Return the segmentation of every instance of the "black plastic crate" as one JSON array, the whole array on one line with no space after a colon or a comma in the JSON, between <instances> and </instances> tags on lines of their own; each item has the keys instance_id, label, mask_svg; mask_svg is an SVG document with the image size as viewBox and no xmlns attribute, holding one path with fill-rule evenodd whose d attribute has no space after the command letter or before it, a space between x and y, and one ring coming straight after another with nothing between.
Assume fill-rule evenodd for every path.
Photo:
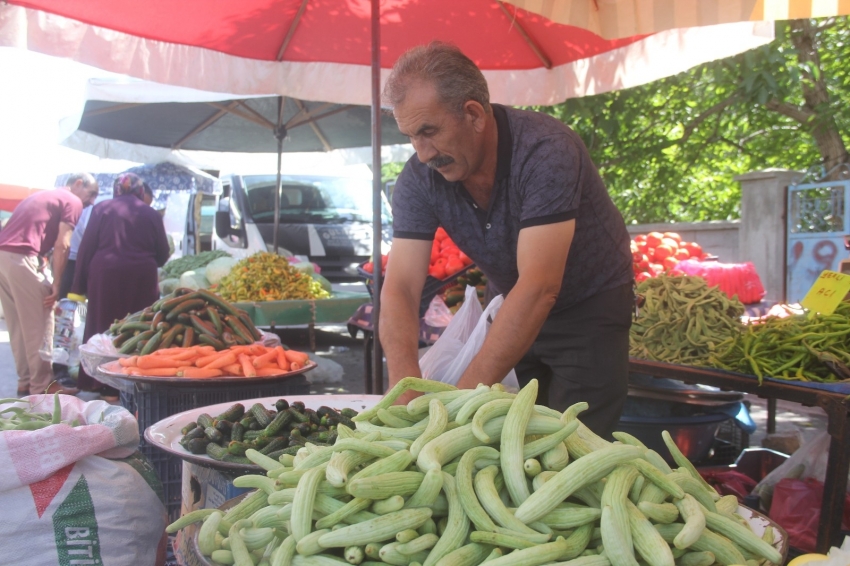
<instances>
[{"instance_id":1,"label":"black plastic crate","mask_svg":"<svg viewBox=\"0 0 850 566\"><path fill-rule=\"evenodd\" d=\"M420 318L425 314L433 298L445 288L452 285L461 276L477 266L474 262L444 280L437 279L429 275L426 278L421 297L419 314ZM363 269L363 264L357 267L359 275L363 278L368 291L371 297L374 297L373 282L373 274L368 272Z\"/></svg>"},{"instance_id":2,"label":"black plastic crate","mask_svg":"<svg viewBox=\"0 0 850 566\"><path fill-rule=\"evenodd\" d=\"M167 384L135 383L133 396L122 393L121 398L123 406L136 415L141 438L140 451L150 460L162 483L166 506L170 519L174 520L180 516L182 476L182 460L146 443L144 439L144 432L146 428L165 418L188 410L221 403L242 401L248 399L271 397L283 397L309 394L309 384L303 374L286 379L267 383L243 383L235 382L231 385L217 385L201 386L194 384L190 387Z\"/></svg>"}]
</instances>

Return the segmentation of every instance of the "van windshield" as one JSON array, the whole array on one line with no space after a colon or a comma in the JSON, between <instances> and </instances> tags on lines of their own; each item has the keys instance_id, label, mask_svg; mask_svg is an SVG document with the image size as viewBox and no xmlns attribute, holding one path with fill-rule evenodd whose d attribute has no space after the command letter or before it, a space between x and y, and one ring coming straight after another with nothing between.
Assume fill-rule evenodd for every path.
<instances>
[{"instance_id":1,"label":"van windshield","mask_svg":"<svg viewBox=\"0 0 850 566\"><path fill-rule=\"evenodd\" d=\"M282 183L280 213L281 220L287 222L372 222L372 180L334 177L282 176ZM274 196L277 179L275 175L243 176L243 183L251 216L256 223L274 223ZM390 224L392 220L390 208L385 196L382 193L382 224Z\"/></svg>"}]
</instances>

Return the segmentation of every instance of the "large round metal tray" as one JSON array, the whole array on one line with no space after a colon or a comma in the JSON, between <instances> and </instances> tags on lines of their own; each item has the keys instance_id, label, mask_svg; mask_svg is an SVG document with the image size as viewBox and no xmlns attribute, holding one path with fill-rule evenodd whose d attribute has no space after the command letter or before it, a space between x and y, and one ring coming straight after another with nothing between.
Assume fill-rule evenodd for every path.
<instances>
[{"instance_id":1,"label":"large round metal tray","mask_svg":"<svg viewBox=\"0 0 850 566\"><path fill-rule=\"evenodd\" d=\"M238 472L250 473L263 471L260 466L218 461L204 454L193 454L184 449L178 442L182 436L181 429L188 424L195 421L200 414L207 413L214 416L223 412L237 402L248 408L257 402L268 408L273 408L277 399L284 398L289 402L302 401L307 408L316 409L324 405L337 409L350 408L360 412L375 405L383 397L376 395L318 395L296 396L290 395L229 402L192 409L170 416L151 425L144 432L144 437L148 443L188 462L217 470L231 473Z\"/></svg>"},{"instance_id":2,"label":"large round metal tray","mask_svg":"<svg viewBox=\"0 0 850 566\"><path fill-rule=\"evenodd\" d=\"M301 369L287 372L282 372L278 375L257 377L225 376L210 378L159 377L153 376L133 376L124 374L120 363L117 360L103 364L97 368L99 372L111 378L123 379L133 382L168 384L191 384L195 386L202 386L206 384L231 384L235 382L246 383L276 381L305 373L317 367L317 363L311 360Z\"/></svg>"}]
</instances>

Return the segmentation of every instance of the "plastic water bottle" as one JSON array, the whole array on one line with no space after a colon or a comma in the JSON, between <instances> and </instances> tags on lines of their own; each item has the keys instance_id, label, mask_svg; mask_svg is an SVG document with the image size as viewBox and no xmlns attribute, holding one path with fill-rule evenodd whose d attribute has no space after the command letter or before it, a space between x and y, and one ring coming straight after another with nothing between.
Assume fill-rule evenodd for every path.
<instances>
[{"instance_id":1,"label":"plastic water bottle","mask_svg":"<svg viewBox=\"0 0 850 566\"><path fill-rule=\"evenodd\" d=\"M57 304L54 311L55 323L53 338L52 363L65 365L70 367L79 364L79 347L82 342L87 309L85 297L70 293L67 298L60 299Z\"/></svg>"}]
</instances>

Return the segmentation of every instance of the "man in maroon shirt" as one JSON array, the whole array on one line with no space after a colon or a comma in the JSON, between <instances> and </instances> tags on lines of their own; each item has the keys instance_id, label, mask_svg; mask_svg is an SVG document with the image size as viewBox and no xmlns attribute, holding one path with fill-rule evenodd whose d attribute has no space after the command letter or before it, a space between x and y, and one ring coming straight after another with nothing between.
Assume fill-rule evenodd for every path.
<instances>
[{"instance_id":1,"label":"man in maroon shirt","mask_svg":"<svg viewBox=\"0 0 850 566\"><path fill-rule=\"evenodd\" d=\"M47 389L53 379L50 363L41 359L39 352L46 336L53 336L53 306L58 296L60 283L68 258L71 235L84 206L94 201L98 193L98 183L89 173L70 175L66 187L37 193L23 200L18 206L0 234L0 299L6 319L19 380L17 390L18 395L60 392L74 394L75 390L64 390L57 383ZM53 249L52 283L44 272L41 259Z\"/></svg>"}]
</instances>

